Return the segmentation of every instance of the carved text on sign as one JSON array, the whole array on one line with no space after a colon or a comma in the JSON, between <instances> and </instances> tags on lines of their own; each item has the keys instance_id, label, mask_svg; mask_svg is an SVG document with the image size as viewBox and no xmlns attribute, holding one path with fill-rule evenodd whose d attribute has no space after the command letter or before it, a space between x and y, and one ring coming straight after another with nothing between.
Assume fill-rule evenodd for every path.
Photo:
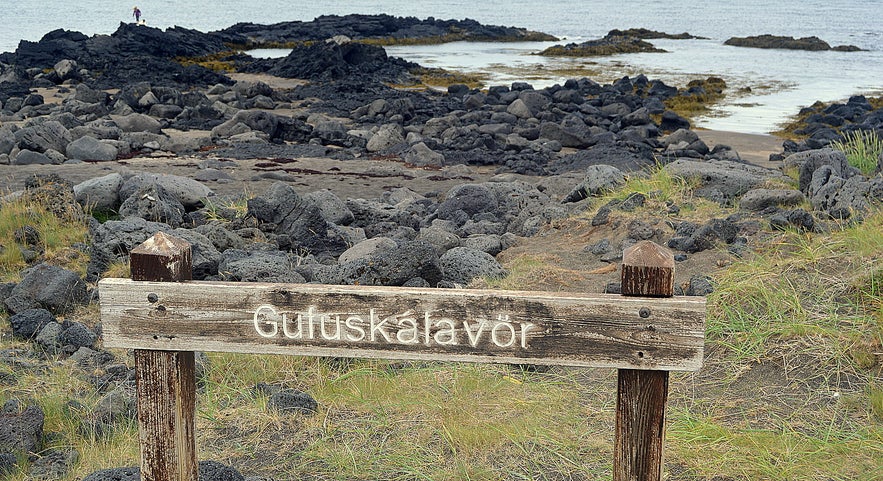
<instances>
[{"instance_id":1,"label":"carved text on sign","mask_svg":"<svg viewBox=\"0 0 883 481\"><path fill-rule=\"evenodd\" d=\"M497 314L495 319L481 319L456 320L446 316L439 316L430 311L416 312L410 310L399 314L381 315L377 309L369 308L365 313L342 313L322 312L312 305L305 311L281 311L272 305L262 305L255 310L252 321L257 335L266 338L281 338L304 341L319 341L349 343L372 343L435 346L455 346L459 345L475 347L489 342L499 348L528 349L530 334L539 334L542 330L534 323L511 320L508 314Z\"/></svg>"}]
</instances>

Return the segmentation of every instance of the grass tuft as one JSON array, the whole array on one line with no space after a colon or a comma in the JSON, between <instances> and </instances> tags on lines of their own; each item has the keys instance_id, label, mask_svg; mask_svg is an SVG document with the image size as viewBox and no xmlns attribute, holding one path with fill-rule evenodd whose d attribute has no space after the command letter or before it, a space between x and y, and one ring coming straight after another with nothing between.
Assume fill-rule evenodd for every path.
<instances>
[{"instance_id":1,"label":"grass tuft","mask_svg":"<svg viewBox=\"0 0 883 481\"><path fill-rule=\"evenodd\" d=\"M204 209L208 220L227 221L244 218L248 211L248 201L255 196L246 191L241 194L233 197L213 198L207 198L203 199Z\"/></svg>"},{"instance_id":2,"label":"grass tuft","mask_svg":"<svg viewBox=\"0 0 883 481\"><path fill-rule=\"evenodd\" d=\"M17 279L20 271L29 265L24 251L39 250L45 258L70 269L83 272L88 259L86 255L70 246L85 242L88 235L87 225L83 222L73 222L69 219L60 218L39 203L20 199L0 204L0 280L6 281ZM16 233L27 227L35 229L38 234L38 244L34 246L26 246L16 237Z\"/></svg>"},{"instance_id":3,"label":"grass tuft","mask_svg":"<svg viewBox=\"0 0 883 481\"><path fill-rule=\"evenodd\" d=\"M844 133L842 140L832 142L831 145L834 149L844 152L850 165L859 169L864 175L869 176L873 175L876 171L882 155L883 155L883 140L880 139L876 131L857 130Z\"/></svg>"}]
</instances>

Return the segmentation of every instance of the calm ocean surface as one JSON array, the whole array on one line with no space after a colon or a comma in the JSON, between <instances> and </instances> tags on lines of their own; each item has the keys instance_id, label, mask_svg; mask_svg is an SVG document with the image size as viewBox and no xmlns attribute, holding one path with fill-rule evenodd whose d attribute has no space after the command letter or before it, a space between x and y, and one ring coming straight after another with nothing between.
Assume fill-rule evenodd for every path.
<instances>
[{"instance_id":1,"label":"calm ocean surface","mask_svg":"<svg viewBox=\"0 0 883 481\"><path fill-rule=\"evenodd\" d=\"M483 2L445 1L327 0L320 2L217 0L210 2L182 2L170 0L140 0L137 4L149 26L165 28L175 25L205 31L222 29L238 22L270 23L311 19L324 14L371 13L450 19L472 18L483 23L524 27L576 41L600 37L613 28L643 27L670 33L689 32L709 40L650 41L670 53L625 55L594 59L548 59L529 55L547 46L543 44L474 44L456 43L436 46L388 48L389 53L429 66L486 73L495 85L525 79L538 88L564 81L553 72L562 68L589 68L598 82L641 73L679 86L690 79L717 74L735 88L749 87L752 91L731 99L714 116L698 121L701 127L752 133L769 132L800 108L817 100L836 101L857 93L883 95L883 0L851 0L838 2L813 0L742 0L688 0L665 2L658 0L589 0L582 2L551 2L487 0ZM132 5L102 0L61 1L57 0L5 0L0 9L0 51L13 51L21 39L36 41L52 29L76 30L89 35L113 33L121 22L131 21ZM869 50L864 52L809 52L736 48L722 45L728 37L767 34L801 37L815 35L833 45L850 44ZM280 55L276 51L261 55Z\"/></svg>"}]
</instances>

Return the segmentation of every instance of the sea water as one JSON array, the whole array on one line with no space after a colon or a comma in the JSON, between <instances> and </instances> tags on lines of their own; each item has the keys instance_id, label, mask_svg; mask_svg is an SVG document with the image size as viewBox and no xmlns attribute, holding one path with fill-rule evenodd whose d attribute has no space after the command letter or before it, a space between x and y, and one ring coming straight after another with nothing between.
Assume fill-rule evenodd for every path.
<instances>
[{"instance_id":1,"label":"sea water","mask_svg":"<svg viewBox=\"0 0 883 481\"><path fill-rule=\"evenodd\" d=\"M699 127L750 133L770 132L801 108L814 102L843 100L854 94L883 94L883 2L879 0L852 0L836 2L815 0L740 0L683 0L675 3L656 0L591 0L580 2L408 0L336 0L293 2L283 0L190 2L167 0L146 0L136 3L148 25L160 28L178 26L205 31L221 30L238 22L269 23L312 19L321 15L357 13L454 19L470 18L486 24L522 27L558 36L564 43L601 37L610 30L642 27L669 33L687 32L707 39L685 40L650 40L668 53L629 54L589 59L551 59L533 54L552 44L538 43L497 44L456 42L442 45L387 48L389 53L424 65L485 74L493 85L525 80L540 88L566 80L554 72L574 67L591 73L587 75L602 83L627 75L643 74L676 85L713 75L724 78L734 93L709 116L697 120ZM76 30L88 35L113 33L121 22L133 22L132 5L102 0L20 0L0 8L0 51L13 51L21 39L36 41L53 29ZM816 36L833 45L852 44L866 50L861 52L813 52L741 48L722 45L728 37L768 34L798 37ZM274 57L286 52L263 52Z\"/></svg>"}]
</instances>

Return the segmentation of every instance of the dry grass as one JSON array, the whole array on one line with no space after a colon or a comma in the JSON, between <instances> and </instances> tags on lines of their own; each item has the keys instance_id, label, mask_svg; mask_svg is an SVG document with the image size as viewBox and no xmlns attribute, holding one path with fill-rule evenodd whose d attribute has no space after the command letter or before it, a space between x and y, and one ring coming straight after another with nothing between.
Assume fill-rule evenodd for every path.
<instances>
[{"instance_id":1,"label":"dry grass","mask_svg":"<svg viewBox=\"0 0 883 481\"><path fill-rule=\"evenodd\" d=\"M56 264L69 266L73 270L84 272L88 257L82 252L71 246L85 241L88 229L86 223L54 214L40 203L24 199L7 202L0 202L0 281L7 281L17 279L20 271L26 267L27 263L22 250L39 250L47 261ZM36 246L26 246L17 235L22 228L34 228L38 234L38 242Z\"/></svg>"}]
</instances>

